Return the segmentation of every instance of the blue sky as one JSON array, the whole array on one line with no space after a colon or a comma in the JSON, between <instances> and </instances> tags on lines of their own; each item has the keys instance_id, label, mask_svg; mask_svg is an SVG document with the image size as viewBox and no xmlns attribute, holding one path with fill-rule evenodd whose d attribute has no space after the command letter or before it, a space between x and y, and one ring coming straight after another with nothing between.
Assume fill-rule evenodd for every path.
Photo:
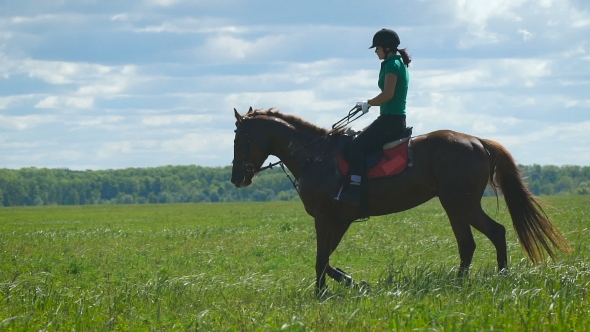
<instances>
[{"instance_id":1,"label":"blue sky","mask_svg":"<svg viewBox=\"0 0 590 332\"><path fill-rule=\"evenodd\" d=\"M450 129L497 140L508 148L519 164L590 165L590 3L581 0L405 1L338 1L138 0L132 1L0 0L0 168L61 167L79 170L178 165L227 166L233 157L233 107L244 113L251 105L255 108L275 107L327 128L359 101L376 96L379 61L368 47L375 32L384 27L395 29L413 57L408 105L408 120L416 135L439 129ZM376 117L378 110L374 109L354 126L360 129Z\"/></svg>"}]
</instances>

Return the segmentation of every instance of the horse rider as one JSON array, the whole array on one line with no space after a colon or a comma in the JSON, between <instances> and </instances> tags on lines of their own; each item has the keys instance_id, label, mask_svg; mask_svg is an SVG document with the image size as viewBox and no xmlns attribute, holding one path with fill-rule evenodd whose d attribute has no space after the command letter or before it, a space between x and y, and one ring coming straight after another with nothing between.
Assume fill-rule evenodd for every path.
<instances>
[{"instance_id":1,"label":"horse rider","mask_svg":"<svg viewBox=\"0 0 590 332\"><path fill-rule=\"evenodd\" d=\"M397 33L393 30L383 28L375 34L370 49L375 48L375 52L378 58L382 60L378 80L378 86L381 92L374 98L358 102L356 106L366 114L372 106L380 106L380 116L349 142L350 184L347 191L342 191L336 199L356 206L360 205L361 182L366 173L365 160L365 154L378 148L391 138L401 133L406 127L406 102L409 80L409 74L408 67L411 61L411 57L405 48L399 49L400 39Z\"/></svg>"}]
</instances>

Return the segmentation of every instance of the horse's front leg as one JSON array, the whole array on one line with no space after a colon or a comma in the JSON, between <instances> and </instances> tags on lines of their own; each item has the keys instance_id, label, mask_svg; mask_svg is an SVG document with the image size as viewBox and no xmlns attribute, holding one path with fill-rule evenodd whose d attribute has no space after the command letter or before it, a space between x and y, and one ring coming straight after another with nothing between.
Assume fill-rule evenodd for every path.
<instances>
[{"instance_id":1,"label":"horse's front leg","mask_svg":"<svg viewBox=\"0 0 590 332\"><path fill-rule=\"evenodd\" d=\"M327 240L330 236L330 231L328 225L329 221L323 218L315 217L316 239L317 248L316 255L316 263L315 267L316 271L316 283L315 292L317 296L321 296L325 292L326 286L325 278L326 274L330 268L329 265L330 248Z\"/></svg>"},{"instance_id":2,"label":"horse's front leg","mask_svg":"<svg viewBox=\"0 0 590 332\"><path fill-rule=\"evenodd\" d=\"M316 294L320 295L324 293L326 287L325 280L325 276L327 275L339 282L344 282L348 285L353 285L354 283L351 277L345 274L342 270L332 268L329 263L329 257L337 247L350 225L349 221L341 223L333 219L324 217L316 217L315 222L317 241L316 268Z\"/></svg>"}]
</instances>

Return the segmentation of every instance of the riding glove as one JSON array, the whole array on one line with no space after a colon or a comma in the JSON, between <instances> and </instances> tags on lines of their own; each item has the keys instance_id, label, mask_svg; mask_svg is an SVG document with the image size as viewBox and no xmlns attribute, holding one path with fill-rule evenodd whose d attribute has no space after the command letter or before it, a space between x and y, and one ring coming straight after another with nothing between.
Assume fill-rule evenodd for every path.
<instances>
[{"instance_id":1,"label":"riding glove","mask_svg":"<svg viewBox=\"0 0 590 332\"><path fill-rule=\"evenodd\" d=\"M361 110L363 113L364 114L368 112L371 105L367 102L369 101L359 101L361 102L357 102L356 107Z\"/></svg>"}]
</instances>

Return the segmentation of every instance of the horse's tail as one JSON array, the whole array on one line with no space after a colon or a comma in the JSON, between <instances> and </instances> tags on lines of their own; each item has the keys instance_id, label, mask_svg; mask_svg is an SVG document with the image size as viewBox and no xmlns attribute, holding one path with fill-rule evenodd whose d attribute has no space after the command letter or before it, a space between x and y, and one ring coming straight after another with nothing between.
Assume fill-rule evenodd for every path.
<instances>
[{"instance_id":1,"label":"horse's tail","mask_svg":"<svg viewBox=\"0 0 590 332\"><path fill-rule=\"evenodd\" d=\"M540 263L544 258L543 248L554 261L556 257L551 244L556 248L567 253L571 253L571 248L568 242L549 218L539 202L534 197L521 178L521 172L510 153L501 145L494 141L479 138L481 142L490 155L490 164L489 185L497 196L497 188L502 191L518 237L521 245L529 258L534 264Z\"/></svg>"}]
</instances>

